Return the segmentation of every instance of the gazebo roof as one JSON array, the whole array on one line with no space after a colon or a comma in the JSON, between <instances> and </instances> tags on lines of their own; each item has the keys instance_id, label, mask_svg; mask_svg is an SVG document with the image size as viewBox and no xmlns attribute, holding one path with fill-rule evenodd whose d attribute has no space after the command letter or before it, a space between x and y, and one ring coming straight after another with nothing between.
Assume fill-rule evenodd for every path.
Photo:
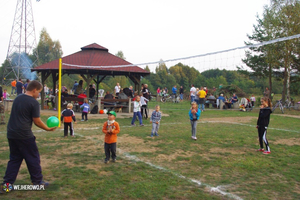
<instances>
[{"instance_id":1,"label":"gazebo roof","mask_svg":"<svg viewBox=\"0 0 300 200\"><path fill-rule=\"evenodd\" d=\"M101 46L95 43L94 43L81 48L81 51L75 53L62 58L62 67L63 73L72 74L91 74L96 73L94 74L109 75L128 75L132 74L143 76L149 75L149 72L137 66L127 66L117 67L123 65L132 65L131 63L116 56L110 53L107 48ZM33 71L42 72L45 71L58 71L59 67L59 59L46 63L36 67L30 70Z\"/></svg>"}]
</instances>

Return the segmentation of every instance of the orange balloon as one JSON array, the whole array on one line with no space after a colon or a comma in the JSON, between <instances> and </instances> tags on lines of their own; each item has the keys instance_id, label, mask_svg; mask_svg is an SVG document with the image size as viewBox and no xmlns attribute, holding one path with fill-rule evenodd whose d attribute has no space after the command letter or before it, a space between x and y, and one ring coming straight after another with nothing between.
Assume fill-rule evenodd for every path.
<instances>
[{"instance_id":1,"label":"orange balloon","mask_svg":"<svg viewBox=\"0 0 300 200\"><path fill-rule=\"evenodd\" d=\"M102 110L99 111L100 114L104 114L104 111Z\"/></svg>"}]
</instances>

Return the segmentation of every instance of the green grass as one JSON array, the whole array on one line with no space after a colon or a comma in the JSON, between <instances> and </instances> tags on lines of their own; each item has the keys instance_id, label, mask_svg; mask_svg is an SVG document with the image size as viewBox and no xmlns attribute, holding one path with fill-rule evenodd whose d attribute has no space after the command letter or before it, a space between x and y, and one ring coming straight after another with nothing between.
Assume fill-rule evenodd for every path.
<instances>
[{"instance_id":1,"label":"green grass","mask_svg":"<svg viewBox=\"0 0 300 200\"><path fill-rule=\"evenodd\" d=\"M121 131L118 137L118 144L117 163L103 164L104 155L103 144L104 135L100 132L105 119L90 119L88 123L79 121L75 128L75 133L84 137L63 138L63 132L59 129L53 132L38 131L37 127L33 127L41 156L41 161L44 179L52 184L44 191L14 191L10 193L1 195L1 199L145 199L234 199L234 194L242 199L300 199L299 185L300 181L300 146L300 126L299 119L282 115L277 111L271 116L271 120L267 135L272 153L268 156L255 151L258 147L256 123L258 115L258 109L248 112L242 112L235 110L208 110L202 113L197 128L197 141L191 140L191 129L188 117L188 110L190 106L188 102L183 102L179 104L166 103L161 105L161 111L171 116L162 118L158 137L150 138L151 125L148 121L144 120L145 127L130 127L131 118L117 119L121 127ZM9 151L6 136L6 127L1 126L0 137L0 172L4 175L9 155ZM24 161L15 184L30 184L30 177ZM212 187L219 187L230 195L224 196L216 192L209 192ZM298 111L288 111L289 115L299 116ZM156 102L150 102L150 108L154 108ZM191 180L197 180L203 184L199 185ZM47 117L42 115L42 120L46 121ZM92 129L83 131L83 127Z\"/></svg>"}]
</instances>

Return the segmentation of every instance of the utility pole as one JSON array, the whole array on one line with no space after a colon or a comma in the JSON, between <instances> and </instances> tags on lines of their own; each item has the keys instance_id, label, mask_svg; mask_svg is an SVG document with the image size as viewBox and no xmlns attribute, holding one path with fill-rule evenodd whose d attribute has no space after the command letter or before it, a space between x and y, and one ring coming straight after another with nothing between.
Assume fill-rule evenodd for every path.
<instances>
[{"instance_id":1,"label":"utility pole","mask_svg":"<svg viewBox=\"0 0 300 200\"><path fill-rule=\"evenodd\" d=\"M12 79L20 79L18 78L27 79L32 79L31 68L37 63L38 57L37 52L33 52L33 50L36 46L36 40L34 22L31 0L17 0L17 4L14 17L7 55L6 59L10 62L10 66L5 68L2 80L6 80L7 83ZM30 57L34 60L32 60L29 58L29 55L34 55Z\"/></svg>"}]
</instances>

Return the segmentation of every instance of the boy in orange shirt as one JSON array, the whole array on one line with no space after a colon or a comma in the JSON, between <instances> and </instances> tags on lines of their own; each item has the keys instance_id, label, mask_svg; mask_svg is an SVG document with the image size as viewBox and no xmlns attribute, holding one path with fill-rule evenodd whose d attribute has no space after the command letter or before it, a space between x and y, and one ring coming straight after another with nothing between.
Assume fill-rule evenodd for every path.
<instances>
[{"instance_id":1,"label":"boy in orange shirt","mask_svg":"<svg viewBox=\"0 0 300 200\"><path fill-rule=\"evenodd\" d=\"M110 155L112 158L112 162L115 162L116 160L116 149L117 135L120 131L120 128L118 122L115 121L116 116L116 112L112 111L110 111L106 114L108 114L108 121L106 121L103 125L103 127L102 131L105 135L105 141L104 145L105 155L106 157L104 163L108 163L110 159Z\"/></svg>"}]
</instances>

